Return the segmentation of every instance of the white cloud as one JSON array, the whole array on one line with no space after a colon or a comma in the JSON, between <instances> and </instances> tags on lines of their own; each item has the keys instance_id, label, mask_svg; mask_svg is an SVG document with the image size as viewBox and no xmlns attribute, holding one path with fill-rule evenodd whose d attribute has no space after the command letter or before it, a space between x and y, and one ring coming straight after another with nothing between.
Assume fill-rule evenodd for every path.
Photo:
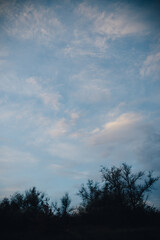
<instances>
[{"instance_id":1,"label":"white cloud","mask_svg":"<svg viewBox=\"0 0 160 240\"><path fill-rule=\"evenodd\" d=\"M106 6L106 9L100 9L98 6L96 7L91 6L85 2L79 4L77 8L75 9L75 13L76 17L78 16L77 20L74 24L73 36L70 42L64 50L64 54L69 56L73 58L79 56L84 56L102 58L108 58L107 50L109 47L110 40L115 40L115 39L127 36L133 36L146 35L148 32L148 27L142 19L140 14L136 12L128 5L122 4L112 4L112 6Z\"/></svg>"},{"instance_id":2,"label":"white cloud","mask_svg":"<svg viewBox=\"0 0 160 240\"><path fill-rule=\"evenodd\" d=\"M5 18L6 16L6 21L4 25L4 28L9 35L26 40L36 40L44 44L48 44L49 42L54 40L57 36L61 35L64 31L62 24L58 19L55 14L54 10L52 8L41 6L43 5L38 5L30 3L22 4L18 4L14 2L14 3L4 6L4 14L6 13Z\"/></svg>"},{"instance_id":3,"label":"white cloud","mask_svg":"<svg viewBox=\"0 0 160 240\"><path fill-rule=\"evenodd\" d=\"M1 46L0 47L0 59L2 59L9 56L9 51L7 47Z\"/></svg>"},{"instance_id":4,"label":"white cloud","mask_svg":"<svg viewBox=\"0 0 160 240\"><path fill-rule=\"evenodd\" d=\"M103 87L96 85L98 84L87 83L86 84L82 86L79 89L78 88L74 94L76 98L78 98L80 101L84 102L84 101L88 103L92 103L101 102L99 101L107 100L109 97L110 93L109 89L105 88L101 88Z\"/></svg>"},{"instance_id":5,"label":"white cloud","mask_svg":"<svg viewBox=\"0 0 160 240\"><path fill-rule=\"evenodd\" d=\"M14 164L22 164L26 163L29 164L33 164L37 162L38 160L30 154L30 153L17 150L14 149L6 146L1 146L0 149L0 162L1 166L3 164L7 165Z\"/></svg>"},{"instance_id":6,"label":"white cloud","mask_svg":"<svg viewBox=\"0 0 160 240\"><path fill-rule=\"evenodd\" d=\"M70 160L68 161L76 161L77 159L78 154L80 156L81 149L75 144L64 141L62 143L62 141L60 142L51 144L48 149L48 151L52 156L57 157L63 159L65 159L66 161Z\"/></svg>"},{"instance_id":7,"label":"white cloud","mask_svg":"<svg viewBox=\"0 0 160 240\"><path fill-rule=\"evenodd\" d=\"M114 121L106 123L104 127L105 131L106 130L116 131L124 127L126 128L127 127L132 125L137 122L139 122L142 118L141 116L134 113L125 113L127 114L123 114Z\"/></svg>"},{"instance_id":8,"label":"white cloud","mask_svg":"<svg viewBox=\"0 0 160 240\"><path fill-rule=\"evenodd\" d=\"M106 36L108 38L113 39L126 36L126 35L130 35L143 34L146 32L147 28L140 18L140 16L131 9L130 10L129 6L123 4L120 6L113 4L112 9L114 10L106 12L108 11L106 10L100 11L98 8L89 6L85 3L81 3L83 4L80 4L76 11L80 15L84 18L88 19L93 24L92 29L95 33Z\"/></svg>"},{"instance_id":9,"label":"white cloud","mask_svg":"<svg viewBox=\"0 0 160 240\"><path fill-rule=\"evenodd\" d=\"M7 58L9 55L9 50L6 48L8 47L0 46L0 67L1 67L5 66L7 62Z\"/></svg>"},{"instance_id":10,"label":"white cloud","mask_svg":"<svg viewBox=\"0 0 160 240\"><path fill-rule=\"evenodd\" d=\"M127 113L120 115L118 118L110 122L108 122L103 126L102 130L96 129L99 131L95 131L95 135L93 131L92 130L92 135L89 140L90 143L93 144L108 144L113 143L113 144L125 142L129 142L134 140L137 139L141 130L140 129L141 122L142 120L142 116L138 114L132 113Z\"/></svg>"},{"instance_id":11,"label":"white cloud","mask_svg":"<svg viewBox=\"0 0 160 240\"><path fill-rule=\"evenodd\" d=\"M7 94L9 98L10 94L14 94L19 95L25 97L31 97L39 99L43 102L42 103L51 108L58 111L60 103L59 102L60 95L59 93L54 91L53 87L47 86L46 81L38 78L32 77L29 78L25 80L26 79L21 79L11 74L6 74L6 77L5 75L1 75L0 86L0 91L4 91Z\"/></svg>"},{"instance_id":12,"label":"white cloud","mask_svg":"<svg viewBox=\"0 0 160 240\"><path fill-rule=\"evenodd\" d=\"M59 106L59 101L60 95L58 93L54 93L52 90L52 92L48 89L50 88L45 88L45 87L40 85L37 80L33 77L29 78L25 81L31 85L32 95L37 97L41 99L45 105L51 106L53 109L58 110Z\"/></svg>"},{"instance_id":13,"label":"white cloud","mask_svg":"<svg viewBox=\"0 0 160 240\"><path fill-rule=\"evenodd\" d=\"M159 77L160 73L160 52L158 52L154 54L148 56L144 62L142 68L140 70L140 75L143 77L147 76L151 76L155 79Z\"/></svg>"},{"instance_id":14,"label":"white cloud","mask_svg":"<svg viewBox=\"0 0 160 240\"><path fill-rule=\"evenodd\" d=\"M69 168L64 165L55 164L51 164L48 168L50 169L48 170L51 170L54 174L64 176L62 177L66 176L71 178L75 180L84 179L88 179L89 175L89 172L87 171L79 171L73 170Z\"/></svg>"},{"instance_id":15,"label":"white cloud","mask_svg":"<svg viewBox=\"0 0 160 240\"><path fill-rule=\"evenodd\" d=\"M91 20L97 18L98 13L97 9L90 6L85 3L81 3L76 9L76 14L79 14L85 17L86 17Z\"/></svg>"},{"instance_id":16,"label":"white cloud","mask_svg":"<svg viewBox=\"0 0 160 240\"><path fill-rule=\"evenodd\" d=\"M89 28L84 27L83 31L78 24L78 26L76 25L74 30L72 39L69 44L65 47L64 52L65 55L73 58L79 56L83 57L84 56L92 57L105 58L107 57L105 52L108 47L106 40L107 40L105 36L100 36L96 34Z\"/></svg>"},{"instance_id":17,"label":"white cloud","mask_svg":"<svg viewBox=\"0 0 160 240\"><path fill-rule=\"evenodd\" d=\"M95 128L95 129L91 131L91 134L94 134L100 131L100 129L99 128Z\"/></svg>"},{"instance_id":18,"label":"white cloud","mask_svg":"<svg viewBox=\"0 0 160 240\"><path fill-rule=\"evenodd\" d=\"M138 33L140 34L144 32L145 28L144 24L143 24L133 17L133 13L130 14L130 12L124 11L120 12L114 12L107 15L103 11L103 13L99 15L94 24L95 30L94 28L95 32L96 32L100 34L105 35L109 38L115 39L116 38L123 37L129 35L135 35Z\"/></svg>"},{"instance_id":19,"label":"white cloud","mask_svg":"<svg viewBox=\"0 0 160 240\"><path fill-rule=\"evenodd\" d=\"M64 54L71 57L72 58L79 56L80 56L84 57L82 56L98 57L104 57L104 52L102 51L98 51L93 47L81 46L75 45L75 42L72 46L71 44L64 49ZM99 46L97 40L96 42L96 46L99 47L100 47L100 44ZM85 44L82 39L82 42L81 43Z\"/></svg>"},{"instance_id":20,"label":"white cloud","mask_svg":"<svg viewBox=\"0 0 160 240\"><path fill-rule=\"evenodd\" d=\"M69 126L68 125L66 122L67 121L63 118L61 119L51 127L50 127L48 131L47 131L49 135L53 138L65 135L68 131Z\"/></svg>"},{"instance_id":21,"label":"white cloud","mask_svg":"<svg viewBox=\"0 0 160 240\"><path fill-rule=\"evenodd\" d=\"M18 128L22 127L25 131L26 128L34 128L36 125L36 129L39 128L43 129L50 125L51 125L51 120L45 116L43 114L39 109L35 109L34 105L29 102L30 103L24 103L20 104L14 103L7 102L9 103L4 103L2 102L0 110L0 120L1 124L7 125L7 127L8 129L13 127L13 123L14 123L14 127L18 127Z\"/></svg>"},{"instance_id":22,"label":"white cloud","mask_svg":"<svg viewBox=\"0 0 160 240\"><path fill-rule=\"evenodd\" d=\"M78 119L79 118L79 114L75 112L72 112L71 115L71 119L74 120Z\"/></svg>"},{"instance_id":23,"label":"white cloud","mask_svg":"<svg viewBox=\"0 0 160 240\"><path fill-rule=\"evenodd\" d=\"M103 80L104 76L102 75L104 74L99 71L97 73L96 69L97 70L96 66L88 66L87 68L72 76L71 80L72 84L75 88L72 94L72 98L73 97L79 101L81 102L92 103L107 101L109 99L111 92L110 94L110 90L108 86L108 82L105 80Z\"/></svg>"},{"instance_id":24,"label":"white cloud","mask_svg":"<svg viewBox=\"0 0 160 240\"><path fill-rule=\"evenodd\" d=\"M160 154L160 130L156 129L153 128L152 130L145 139L142 145L138 146L137 151L137 155L138 153L139 160L141 164L145 165L146 168L153 169L159 173L160 173L160 160L159 162Z\"/></svg>"},{"instance_id":25,"label":"white cloud","mask_svg":"<svg viewBox=\"0 0 160 240\"><path fill-rule=\"evenodd\" d=\"M160 137L159 125L156 125L154 121L148 121L143 115L132 112L123 114L113 120L108 122L104 124L102 128L97 128L90 132L90 136L88 136L88 144L92 147L94 151L99 153L100 158L108 160L108 164L116 164L122 162L127 162L136 166L139 167L150 170L160 171L160 167L159 160L160 153L159 149Z\"/></svg>"},{"instance_id":26,"label":"white cloud","mask_svg":"<svg viewBox=\"0 0 160 240\"><path fill-rule=\"evenodd\" d=\"M88 132L86 131L84 130L86 129L80 129L76 131L72 131L74 132L70 133L70 137L74 139L82 139L88 136Z\"/></svg>"}]
</instances>

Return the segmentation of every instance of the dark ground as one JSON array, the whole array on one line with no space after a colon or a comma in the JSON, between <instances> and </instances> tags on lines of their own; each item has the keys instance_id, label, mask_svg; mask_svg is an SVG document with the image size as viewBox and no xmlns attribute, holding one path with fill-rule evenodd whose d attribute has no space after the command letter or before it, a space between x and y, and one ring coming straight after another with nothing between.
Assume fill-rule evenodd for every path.
<instances>
[{"instance_id":1,"label":"dark ground","mask_svg":"<svg viewBox=\"0 0 160 240\"><path fill-rule=\"evenodd\" d=\"M160 236L160 229L156 228L157 227L147 228L120 228L122 229L116 228L109 228L102 226L80 226L82 227L77 227L65 229L66 230L58 231L56 234L52 233L44 232L40 234L41 233L31 232L23 232L15 233L17 232L11 233L6 231L5 233L1 234L0 238L3 240L31 240L35 239L42 240L64 240L62 239L69 240L86 240L90 239L95 240L124 240L144 240L158 240Z\"/></svg>"}]
</instances>

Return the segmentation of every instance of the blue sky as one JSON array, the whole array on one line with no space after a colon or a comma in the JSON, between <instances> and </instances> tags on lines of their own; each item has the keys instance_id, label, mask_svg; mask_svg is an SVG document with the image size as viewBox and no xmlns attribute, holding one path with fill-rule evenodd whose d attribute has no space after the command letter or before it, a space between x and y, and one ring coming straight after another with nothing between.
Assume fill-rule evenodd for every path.
<instances>
[{"instance_id":1,"label":"blue sky","mask_svg":"<svg viewBox=\"0 0 160 240\"><path fill-rule=\"evenodd\" d=\"M160 47L160 7L158 1L74 1L70 0L54 1L1 1L0 1L0 141L0 197L8 196L16 191L22 191L33 186L47 193L53 199L59 199L67 190L71 195L75 204L79 201L75 194L82 183L90 178L100 180L99 170L101 165L108 167L114 165L119 166L123 161L133 166L133 170L154 170L156 174L160 174ZM151 201L158 206L160 193L158 183Z\"/></svg>"}]
</instances>

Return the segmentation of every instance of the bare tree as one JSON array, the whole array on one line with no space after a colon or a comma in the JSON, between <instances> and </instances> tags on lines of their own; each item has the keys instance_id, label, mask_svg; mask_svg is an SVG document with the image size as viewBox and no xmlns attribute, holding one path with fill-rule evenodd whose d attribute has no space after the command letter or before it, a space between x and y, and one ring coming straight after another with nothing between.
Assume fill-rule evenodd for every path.
<instances>
[{"instance_id":1,"label":"bare tree","mask_svg":"<svg viewBox=\"0 0 160 240\"><path fill-rule=\"evenodd\" d=\"M145 173L144 171L140 171L136 173L132 173L132 169L131 166L126 165L128 164L123 163L121 167L113 167L110 169L103 167L101 168L102 178L104 182L104 191L107 191L115 195L115 197L118 197L119 201L122 201L122 203L134 209L138 207L145 207L148 196L146 193L150 192L152 188L154 183L159 180L159 177L153 177L153 172L151 172Z\"/></svg>"}]
</instances>

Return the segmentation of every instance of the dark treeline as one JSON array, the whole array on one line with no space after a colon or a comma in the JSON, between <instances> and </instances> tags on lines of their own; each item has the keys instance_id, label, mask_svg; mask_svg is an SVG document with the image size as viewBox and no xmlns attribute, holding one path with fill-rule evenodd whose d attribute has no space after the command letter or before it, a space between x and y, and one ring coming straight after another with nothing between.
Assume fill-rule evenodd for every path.
<instances>
[{"instance_id":1,"label":"dark treeline","mask_svg":"<svg viewBox=\"0 0 160 240\"><path fill-rule=\"evenodd\" d=\"M124 239L143 239L145 234L145 239L153 238L159 235L158 229L160 226L160 214L159 210L147 204L147 200L148 194L151 190L155 182L158 181L159 177L154 177L151 172L146 173L141 171L137 173L133 173L131 167L123 163L120 167L113 167L110 169L103 167L101 169L102 182L94 182L93 180L89 180L85 186L83 183L78 193L82 201L80 205L75 208L71 208L71 200L68 193L67 193L61 198L60 203L54 202L53 204L48 197L43 193L39 191L34 187L22 193L15 193L9 198L2 199L0 203L0 222L1 236L5 239L31 239L37 237L40 239L64 239L96 239L100 237L102 239L121 239L122 234ZM140 238L133 234L137 231ZM125 229L126 234L122 233L122 229ZM120 233L114 229L121 229ZM131 229L137 229L134 231L131 232Z\"/></svg>"}]
</instances>

